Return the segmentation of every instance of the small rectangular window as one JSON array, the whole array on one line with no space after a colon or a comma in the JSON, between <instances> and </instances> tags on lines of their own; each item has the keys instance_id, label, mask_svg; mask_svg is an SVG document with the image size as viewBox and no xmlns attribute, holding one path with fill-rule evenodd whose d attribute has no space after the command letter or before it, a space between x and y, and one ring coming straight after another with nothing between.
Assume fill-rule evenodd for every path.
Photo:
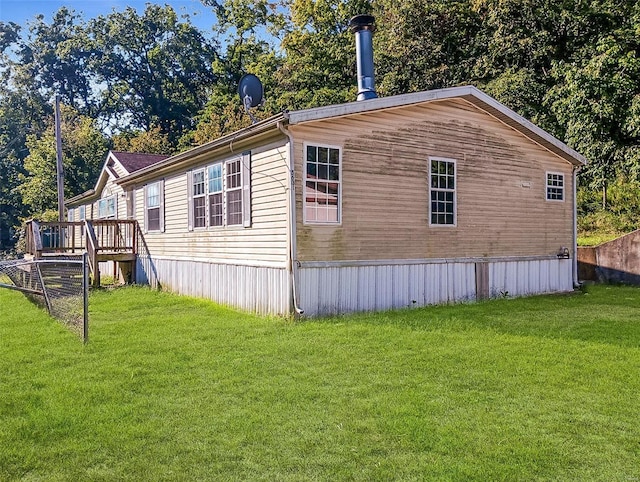
<instances>
[{"instance_id":1,"label":"small rectangular window","mask_svg":"<svg viewBox=\"0 0 640 482\"><path fill-rule=\"evenodd\" d=\"M548 172L546 175L546 199L549 201L564 201L564 174L560 173L556 173Z\"/></svg>"},{"instance_id":2,"label":"small rectangular window","mask_svg":"<svg viewBox=\"0 0 640 482\"><path fill-rule=\"evenodd\" d=\"M84 221L85 219L85 213L86 213L85 209L86 209L84 205L79 207L79 219L80 221Z\"/></svg>"},{"instance_id":3,"label":"small rectangular window","mask_svg":"<svg viewBox=\"0 0 640 482\"><path fill-rule=\"evenodd\" d=\"M304 222L319 223L340 223L341 187L341 156L339 148L311 145L306 145L304 197Z\"/></svg>"},{"instance_id":4,"label":"small rectangular window","mask_svg":"<svg viewBox=\"0 0 640 482\"><path fill-rule=\"evenodd\" d=\"M161 182L155 182L155 183L147 185L146 190L146 203L147 225L146 227L147 231L161 231Z\"/></svg>"},{"instance_id":5,"label":"small rectangular window","mask_svg":"<svg viewBox=\"0 0 640 482\"><path fill-rule=\"evenodd\" d=\"M438 158L430 158L429 182L430 192L430 197L429 216L431 225L456 225L456 183L455 160Z\"/></svg>"},{"instance_id":6,"label":"small rectangular window","mask_svg":"<svg viewBox=\"0 0 640 482\"><path fill-rule=\"evenodd\" d=\"M75 209L71 208L69 209L68 210L68 222L73 222L74 220L74 210Z\"/></svg>"}]
</instances>

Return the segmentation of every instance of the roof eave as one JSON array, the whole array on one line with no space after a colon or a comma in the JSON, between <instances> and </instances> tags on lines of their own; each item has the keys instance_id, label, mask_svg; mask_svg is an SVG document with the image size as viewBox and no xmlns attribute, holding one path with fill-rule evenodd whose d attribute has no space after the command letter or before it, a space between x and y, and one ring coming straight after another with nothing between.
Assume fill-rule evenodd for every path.
<instances>
[{"instance_id":1,"label":"roof eave","mask_svg":"<svg viewBox=\"0 0 640 482\"><path fill-rule=\"evenodd\" d=\"M225 146L234 151L234 144L241 142L271 131L278 131L277 125L285 119L284 114L278 114L262 121L214 140L175 155L157 163L134 172L126 176L122 177L116 182L124 187L125 186L157 177L189 165L197 163L203 157Z\"/></svg>"}]
</instances>

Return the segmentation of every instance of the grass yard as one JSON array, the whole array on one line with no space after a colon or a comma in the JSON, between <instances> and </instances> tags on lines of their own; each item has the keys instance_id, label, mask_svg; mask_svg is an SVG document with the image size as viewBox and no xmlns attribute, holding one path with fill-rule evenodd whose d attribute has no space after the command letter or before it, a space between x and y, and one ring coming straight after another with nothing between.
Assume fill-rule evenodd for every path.
<instances>
[{"instance_id":1,"label":"grass yard","mask_svg":"<svg viewBox=\"0 0 640 482\"><path fill-rule=\"evenodd\" d=\"M515 299L299 322L245 315L211 303L133 287L91 294L90 343L86 345L18 293L0 289L0 480L301 480L575 480L638 481L640 474L640 288L592 286L586 294Z\"/></svg>"}]
</instances>

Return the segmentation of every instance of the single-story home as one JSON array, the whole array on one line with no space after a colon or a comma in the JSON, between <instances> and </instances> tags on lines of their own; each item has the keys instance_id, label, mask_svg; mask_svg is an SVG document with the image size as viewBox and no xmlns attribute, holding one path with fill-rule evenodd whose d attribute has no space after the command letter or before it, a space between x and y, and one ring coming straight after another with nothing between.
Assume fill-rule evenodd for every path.
<instances>
[{"instance_id":1,"label":"single-story home","mask_svg":"<svg viewBox=\"0 0 640 482\"><path fill-rule=\"evenodd\" d=\"M358 311L379 310L498 297L570 291L576 282L576 171L587 162L579 153L473 86L463 86L282 113L172 157L109 153L95 189L68 201L69 219L110 218L138 220L146 249L138 255L135 280L264 314L304 313L311 316ZM138 155L138 165L129 163Z\"/></svg>"}]
</instances>

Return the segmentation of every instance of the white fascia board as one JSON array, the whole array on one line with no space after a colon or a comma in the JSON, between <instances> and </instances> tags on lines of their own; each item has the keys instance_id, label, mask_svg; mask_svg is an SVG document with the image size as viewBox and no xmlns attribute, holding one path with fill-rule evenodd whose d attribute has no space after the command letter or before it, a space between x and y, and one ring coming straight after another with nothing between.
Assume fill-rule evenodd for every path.
<instances>
[{"instance_id":1,"label":"white fascia board","mask_svg":"<svg viewBox=\"0 0 640 482\"><path fill-rule=\"evenodd\" d=\"M472 90L478 90L472 86L463 86L419 92L352 102L348 103L288 112L286 115L290 124L297 124L310 121L342 116L389 108L404 106L428 101L459 97L472 94Z\"/></svg>"},{"instance_id":2,"label":"white fascia board","mask_svg":"<svg viewBox=\"0 0 640 482\"><path fill-rule=\"evenodd\" d=\"M126 173L125 175L131 174L130 173L119 160L115 154L111 151L109 151L106 162L104 163L107 164L109 160L110 159L111 159L120 166L121 169Z\"/></svg>"},{"instance_id":3,"label":"white fascia board","mask_svg":"<svg viewBox=\"0 0 640 482\"><path fill-rule=\"evenodd\" d=\"M509 117L524 128L568 155L577 161L575 165L587 165L587 159L576 151L571 148L561 141L520 115L515 112L480 90L472 86L472 91L470 94L481 102Z\"/></svg>"}]
</instances>

